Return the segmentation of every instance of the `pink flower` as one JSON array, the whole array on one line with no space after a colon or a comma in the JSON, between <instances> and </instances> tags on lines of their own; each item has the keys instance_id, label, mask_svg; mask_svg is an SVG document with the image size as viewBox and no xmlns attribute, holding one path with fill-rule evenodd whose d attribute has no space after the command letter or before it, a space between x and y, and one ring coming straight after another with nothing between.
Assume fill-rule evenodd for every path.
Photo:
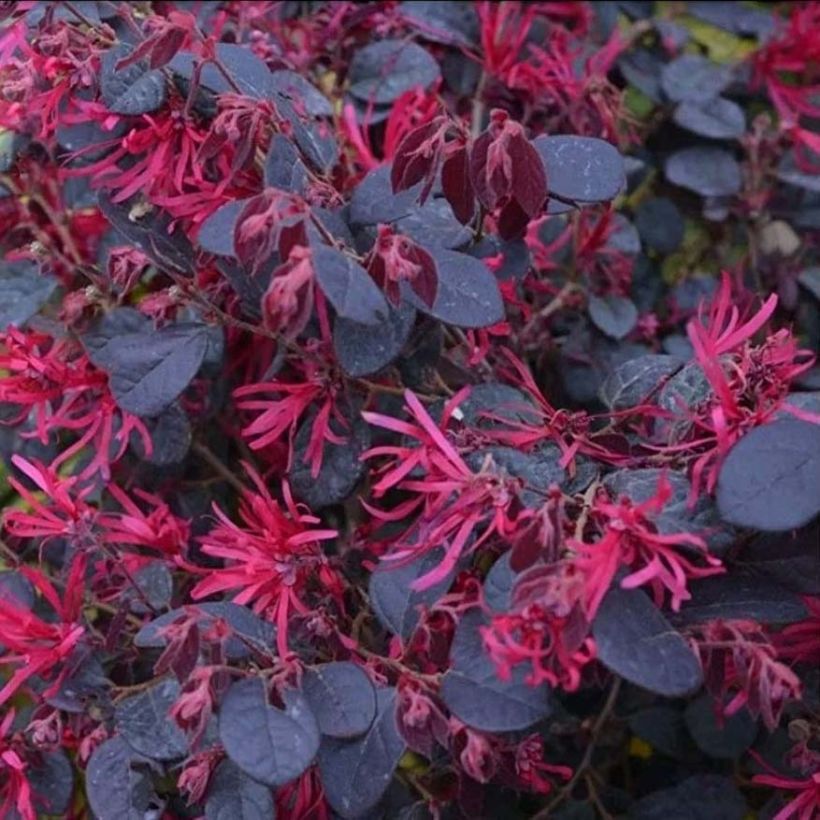
<instances>
[{"instance_id":1,"label":"pink flower","mask_svg":"<svg viewBox=\"0 0 820 820\"><path fill-rule=\"evenodd\" d=\"M534 686L544 683L573 692L580 686L583 669L595 656L593 641L589 634L589 623L583 612L583 578L570 562L563 561L550 566L537 566L522 575L515 589L512 612L492 617L490 625L481 629L484 645L502 680L509 680L515 667L523 663L531 667L525 681Z\"/></svg>"},{"instance_id":2,"label":"pink flower","mask_svg":"<svg viewBox=\"0 0 820 820\"><path fill-rule=\"evenodd\" d=\"M542 794L547 794L552 791L553 785L546 775L555 776L568 781L572 775L572 769L566 766L549 764L543 760L544 749L543 740L539 735L533 734L521 741L516 750L515 763L515 770L522 784L535 792Z\"/></svg>"},{"instance_id":3,"label":"pink flower","mask_svg":"<svg viewBox=\"0 0 820 820\"><path fill-rule=\"evenodd\" d=\"M778 725L784 707L789 701L801 698L801 683L799 677L786 665L777 659L777 651L758 622L738 620L726 621L714 620L690 629L693 646L700 656L707 688L721 705L728 702L723 711L728 717L745 706L753 716L760 716L771 731Z\"/></svg>"},{"instance_id":4,"label":"pink flower","mask_svg":"<svg viewBox=\"0 0 820 820\"><path fill-rule=\"evenodd\" d=\"M702 538L686 532L666 534L658 532L653 520L671 497L671 484L662 476L655 496L635 506L629 499L611 502L600 496L594 502L591 518L597 522L603 536L591 543L570 538L567 545L578 554L573 563L585 576L585 609L588 620L593 620L603 598L619 570L624 567L632 571L619 582L622 587L628 589L649 585L658 604L669 594L672 609L677 611L682 603L692 597L687 589L687 581L724 572L720 561L709 554ZM705 566L699 565L681 549L700 555Z\"/></svg>"},{"instance_id":5,"label":"pink flower","mask_svg":"<svg viewBox=\"0 0 820 820\"><path fill-rule=\"evenodd\" d=\"M29 610L7 600L0 600L0 642L5 651L0 657L0 666L13 666L18 667L0 691L0 705L6 702L32 677L47 678L53 671L58 670L58 677L45 692L51 694L59 684L62 664L69 658L85 633L85 629L79 622L83 598L83 579L86 563L81 556L74 561L66 583L64 596L61 600L52 584L41 572L25 567L20 570L34 585L53 609L57 617L55 621L44 621Z\"/></svg>"},{"instance_id":6,"label":"pink flower","mask_svg":"<svg viewBox=\"0 0 820 820\"><path fill-rule=\"evenodd\" d=\"M805 596L804 601L809 611L809 616L801 621L787 626L774 636L773 640L777 649L778 657L796 663L820 664L820 597L811 597Z\"/></svg>"},{"instance_id":7,"label":"pink flower","mask_svg":"<svg viewBox=\"0 0 820 820\"><path fill-rule=\"evenodd\" d=\"M30 511L19 509L8 509L3 518L4 527L11 535L21 538L38 538L49 539L63 537L76 546L88 546L93 540L93 528L96 518L96 510L85 502L93 487L79 489L79 477L62 478L52 469L41 464L30 462L21 456L13 455L12 463L31 480L45 495L49 502L44 503L14 477L9 477L9 483L27 504Z\"/></svg>"},{"instance_id":8,"label":"pink flower","mask_svg":"<svg viewBox=\"0 0 820 820\"><path fill-rule=\"evenodd\" d=\"M309 589L317 588L341 603L342 584L340 577L331 569L320 543L338 536L337 530L313 528L321 521L293 500L287 483L282 486L284 506L273 499L259 476L248 464L244 466L256 490L245 489L239 507L239 515L244 525L237 525L215 504L214 510L219 522L210 532L201 538L203 553L226 560L227 565L221 569L197 570L204 576L190 593L194 600L230 590L238 591L233 601L239 604L252 604L255 611L269 616L278 625L277 642L281 657L288 654L288 635L294 613L305 617L311 611L306 602Z\"/></svg>"},{"instance_id":9,"label":"pink flower","mask_svg":"<svg viewBox=\"0 0 820 820\"><path fill-rule=\"evenodd\" d=\"M122 506L123 512L107 512L100 515L97 523L103 532L102 539L107 544L136 546L159 553L172 560L180 558L186 552L190 536L190 524L174 515L166 503L159 497L139 489L133 491L134 495L150 508L147 514L120 488L113 484L109 484L106 491Z\"/></svg>"},{"instance_id":10,"label":"pink flower","mask_svg":"<svg viewBox=\"0 0 820 820\"><path fill-rule=\"evenodd\" d=\"M362 502L371 514L383 521L399 521L416 512L418 516L398 541L390 560L411 560L442 545L446 546L445 555L439 564L413 582L413 589L426 589L444 579L454 568L463 554L477 549L492 536L511 532L514 519L512 509L516 496L517 482L493 471L491 462L474 473L444 432L449 421L465 394L461 391L447 402L439 426L435 423L415 395L409 389L405 394L405 404L414 421L407 422L373 412L363 412L362 416L370 423L415 440L417 446L385 445L372 448L362 455L363 459L386 456L388 460L377 470L373 493L377 499L395 487L411 494L410 500L396 505L389 513L380 511ZM410 476L421 472L419 479Z\"/></svg>"}]
</instances>

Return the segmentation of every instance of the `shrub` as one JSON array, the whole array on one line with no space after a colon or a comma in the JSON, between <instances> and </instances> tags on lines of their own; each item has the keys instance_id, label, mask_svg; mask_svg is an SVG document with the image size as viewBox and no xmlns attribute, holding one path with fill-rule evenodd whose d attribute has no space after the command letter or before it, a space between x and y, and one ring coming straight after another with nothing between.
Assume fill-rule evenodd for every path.
<instances>
[{"instance_id":1,"label":"shrub","mask_svg":"<svg viewBox=\"0 0 820 820\"><path fill-rule=\"evenodd\" d=\"M818 512L820 508L820 403L818 389L818 219L820 4L376 2L72 3L0 3L0 452L5 463L0 622L0 801L2 817L306 818L557 817L802 818L820 813Z\"/></svg>"}]
</instances>

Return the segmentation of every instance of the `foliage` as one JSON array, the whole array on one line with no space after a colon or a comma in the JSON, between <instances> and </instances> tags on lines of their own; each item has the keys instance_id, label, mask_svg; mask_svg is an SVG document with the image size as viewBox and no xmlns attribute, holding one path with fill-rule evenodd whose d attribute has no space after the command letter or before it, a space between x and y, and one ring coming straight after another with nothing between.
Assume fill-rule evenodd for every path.
<instances>
[{"instance_id":1,"label":"foliage","mask_svg":"<svg viewBox=\"0 0 820 820\"><path fill-rule=\"evenodd\" d=\"M817 817L820 809L818 513L820 509L820 316L818 312L820 3L478 2L24 2L0 3L0 454L4 466L0 588L0 816L12 818L402 818Z\"/></svg>"}]
</instances>

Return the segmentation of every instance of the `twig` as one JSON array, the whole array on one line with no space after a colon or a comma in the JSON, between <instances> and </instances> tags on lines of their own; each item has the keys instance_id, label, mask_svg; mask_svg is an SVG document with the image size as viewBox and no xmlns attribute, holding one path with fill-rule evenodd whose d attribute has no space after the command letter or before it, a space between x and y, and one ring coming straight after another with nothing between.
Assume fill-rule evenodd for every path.
<instances>
[{"instance_id":1,"label":"twig","mask_svg":"<svg viewBox=\"0 0 820 820\"><path fill-rule=\"evenodd\" d=\"M600 734L610 716L618 696L621 685L621 678L616 677L610 690L605 703L591 730L591 735L583 757L570 781L560 790L556 796L548 805L533 816L530 820L547 820L555 809L570 796L575 787L584 776L590 764L598 742Z\"/></svg>"},{"instance_id":2,"label":"twig","mask_svg":"<svg viewBox=\"0 0 820 820\"><path fill-rule=\"evenodd\" d=\"M246 488L226 465L206 446L198 442L193 442L192 448L196 454L200 456L204 461L228 483L241 494L245 494Z\"/></svg>"}]
</instances>

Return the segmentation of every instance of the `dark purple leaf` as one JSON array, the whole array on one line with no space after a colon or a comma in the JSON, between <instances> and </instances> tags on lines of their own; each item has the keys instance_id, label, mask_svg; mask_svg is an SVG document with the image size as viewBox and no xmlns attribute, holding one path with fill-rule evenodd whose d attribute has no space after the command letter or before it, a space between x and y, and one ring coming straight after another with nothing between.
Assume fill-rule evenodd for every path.
<instances>
[{"instance_id":1,"label":"dark purple leaf","mask_svg":"<svg viewBox=\"0 0 820 820\"><path fill-rule=\"evenodd\" d=\"M816 571L820 563L820 522L816 522L795 532L761 534L751 541L744 549L740 555L737 562L744 570L777 583L793 591L805 594L820 595L820 574Z\"/></svg>"},{"instance_id":2,"label":"dark purple leaf","mask_svg":"<svg viewBox=\"0 0 820 820\"><path fill-rule=\"evenodd\" d=\"M648 247L662 254L668 254L677 250L683 240L685 227L682 215L676 205L670 200L664 197L658 197L642 201L635 213L635 226L641 239Z\"/></svg>"},{"instance_id":3,"label":"dark purple leaf","mask_svg":"<svg viewBox=\"0 0 820 820\"><path fill-rule=\"evenodd\" d=\"M300 427L294 441L294 458L288 477L295 496L315 510L342 502L352 493L364 471L364 465L359 456L370 446L370 427L359 419L346 428L335 422L331 422L331 428L335 434L346 436L344 444L325 443L321 468L317 476L312 475L310 464L305 458L313 428L313 418L309 417Z\"/></svg>"},{"instance_id":4,"label":"dark purple leaf","mask_svg":"<svg viewBox=\"0 0 820 820\"><path fill-rule=\"evenodd\" d=\"M740 137L746 132L746 119L742 108L732 101L722 97L702 101L681 102L676 108L673 114L673 119L676 124L685 129L698 135L714 139L735 139Z\"/></svg>"},{"instance_id":5,"label":"dark purple leaf","mask_svg":"<svg viewBox=\"0 0 820 820\"><path fill-rule=\"evenodd\" d=\"M742 185L740 166L732 154L723 148L697 146L680 150L668 157L665 164L665 173L668 180L672 183L706 197L734 196L740 192Z\"/></svg>"},{"instance_id":6,"label":"dark purple leaf","mask_svg":"<svg viewBox=\"0 0 820 820\"><path fill-rule=\"evenodd\" d=\"M723 519L732 524L767 531L780 531L794 529L809 523L820 511L820 426L795 419L784 419L754 429L748 433L731 449L720 470L716 495L718 508Z\"/></svg>"},{"instance_id":7,"label":"dark purple leaf","mask_svg":"<svg viewBox=\"0 0 820 820\"><path fill-rule=\"evenodd\" d=\"M699 774L691 777L672 787L656 791L634 803L627 816L627 820L699 820L742 820L747 814L748 810L745 800L730 777L710 774Z\"/></svg>"},{"instance_id":8,"label":"dark purple leaf","mask_svg":"<svg viewBox=\"0 0 820 820\"><path fill-rule=\"evenodd\" d=\"M348 77L350 84L349 92L360 100L382 104L392 102L406 91L418 87L427 88L439 78L440 73L437 61L422 47L415 43L401 40L382 40L369 45L356 52L351 62Z\"/></svg>"},{"instance_id":9,"label":"dark purple leaf","mask_svg":"<svg viewBox=\"0 0 820 820\"><path fill-rule=\"evenodd\" d=\"M578 136L540 136L531 143L540 155L546 172L547 188L551 195L578 202L594 202L607 201L616 197L626 183L623 157L613 145L598 138Z\"/></svg>"},{"instance_id":10,"label":"dark purple leaf","mask_svg":"<svg viewBox=\"0 0 820 820\"><path fill-rule=\"evenodd\" d=\"M155 417L165 411L179 396L196 376L208 350L209 340L206 326L198 324L184 324L180 323L156 330L125 333L109 340L102 349L86 348L92 361L109 375L109 385L119 408L138 416Z\"/></svg>"},{"instance_id":11,"label":"dark purple leaf","mask_svg":"<svg viewBox=\"0 0 820 820\"><path fill-rule=\"evenodd\" d=\"M406 747L397 725L396 710L396 691L392 687L377 691L377 711L375 719L366 734L354 740L347 741L333 738L324 738L319 752L318 763L326 799L330 805L341 817L350 819L362 817L379 802L387 790L399 761Z\"/></svg>"},{"instance_id":12,"label":"dark purple leaf","mask_svg":"<svg viewBox=\"0 0 820 820\"><path fill-rule=\"evenodd\" d=\"M758 733L758 725L745 708L728 717L719 718L716 712L714 699L709 694L703 694L687 706L684 714L686 726L699 749L713 759L724 760L738 760L753 743Z\"/></svg>"},{"instance_id":13,"label":"dark purple leaf","mask_svg":"<svg viewBox=\"0 0 820 820\"><path fill-rule=\"evenodd\" d=\"M455 573L451 573L442 581L424 590L413 590L412 583L440 564L443 557L443 550L436 549L406 564L382 559L369 578L369 595L374 612L381 625L405 641L411 638L419 622L421 607L428 607L434 603L448 590Z\"/></svg>"},{"instance_id":14,"label":"dark purple leaf","mask_svg":"<svg viewBox=\"0 0 820 820\"><path fill-rule=\"evenodd\" d=\"M638 48L624 55L618 61L618 68L626 81L640 91L652 101L656 103L661 102L662 94L660 80L660 75L664 64L660 58L655 52L645 48Z\"/></svg>"},{"instance_id":15,"label":"dark purple leaf","mask_svg":"<svg viewBox=\"0 0 820 820\"><path fill-rule=\"evenodd\" d=\"M403 302L398 308L388 307L389 312L386 320L376 325L364 325L336 316L333 329L333 344L337 359L346 373L355 378L374 374L391 364L401 353L411 334L416 319L416 309Z\"/></svg>"},{"instance_id":16,"label":"dark purple leaf","mask_svg":"<svg viewBox=\"0 0 820 820\"><path fill-rule=\"evenodd\" d=\"M287 101L280 100L277 106L280 112L290 124L292 131L292 137L307 163L315 170L321 174L328 174L338 161L340 153L339 144L330 125L323 121L305 121L292 109Z\"/></svg>"},{"instance_id":17,"label":"dark purple leaf","mask_svg":"<svg viewBox=\"0 0 820 820\"><path fill-rule=\"evenodd\" d=\"M214 212L202 223L197 236L197 243L206 252L224 256L236 257L234 239L236 224L241 213L249 201L248 199L237 199L224 204Z\"/></svg>"},{"instance_id":18,"label":"dark purple leaf","mask_svg":"<svg viewBox=\"0 0 820 820\"><path fill-rule=\"evenodd\" d=\"M240 769L255 780L272 787L283 785L300 776L312 763L319 746L319 729L306 701L297 691L290 690L283 693L284 709L278 709L269 704L264 682L258 678L242 680L233 684L222 702L219 714L219 735L228 756Z\"/></svg>"},{"instance_id":19,"label":"dark purple leaf","mask_svg":"<svg viewBox=\"0 0 820 820\"><path fill-rule=\"evenodd\" d=\"M682 360L676 357L662 354L646 354L617 366L601 385L600 396L602 401L610 410L619 411L640 405L660 389L663 383L683 366Z\"/></svg>"},{"instance_id":20,"label":"dark purple leaf","mask_svg":"<svg viewBox=\"0 0 820 820\"><path fill-rule=\"evenodd\" d=\"M292 193L303 194L306 190L309 179L307 170L299 157L298 151L290 139L280 134L274 134L271 139L264 170L264 180L266 186Z\"/></svg>"},{"instance_id":21,"label":"dark purple leaf","mask_svg":"<svg viewBox=\"0 0 820 820\"><path fill-rule=\"evenodd\" d=\"M255 99L269 99L273 93L271 73L265 63L246 46L232 43L217 43L216 48L216 55L240 93ZM233 85L213 63L207 63L200 74L200 82L203 87L217 94L230 93L237 93ZM193 78L195 63L201 59L188 52L180 52L168 64L169 68L189 82Z\"/></svg>"},{"instance_id":22,"label":"dark purple leaf","mask_svg":"<svg viewBox=\"0 0 820 820\"><path fill-rule=\"evenodd\" d=\"M140 614L147 614L168 608L173 591L173 578L167 565L162 561L155 560L149 562L131 574L136 586L139 590L129 587L122 596L122 600L129 602L131 611Z\"/></svg>"},{"instance_id":23,"label":"dark purple leaf","mask_svg":"<svg viewBox=\"0 0 820 820\"><path fill-rule=\"evenodd\" d=\"M616 583L604 597L593 624L593 636L595 640L598 660L609 669L634 684L657 694L668 697L680 697L695 691L701 686L703 679L699 660L683 637L675 630L652 602L642 591L621 589Z\"/></svg>"},{"instance_id":24,"label":"dark purple leaf","mask_svg":"<svg viewBox=\"0 0 820 820\"><path fill-rule=\"evenodd\" d=\"M173 760L183 757L188 752L188 743L185 735L170 716L170 710L181 693L180 685L176 680L168 679L137 694L121 700L116 707L115 718L116 727L122 737L134 751L147 758L160 761Z\"/></svg>"},{"instance_id":25,"label":"dark purple leaf","mask_svg":"<svg viewBox=\"0 0 820 820\"><path fill-rule=\"evenodd\" d=\"M146 425L149 432L153 447L151 456L147 458L148 463L158 467L165 467L176 464L180 464L185 458L189 451L193 436L191 424L188 415L178 403L174 403L158 416L148 421ZM142 444L141 439L137 438L139 448Z\"/></svg>"},{"instance_id":26,"label":"dark purple leaf","mask_svg":"<svg viewBox=\"0 0 820 820\"><path fill-rule=\"evenodd\" d=\"M73 714L82 714L91 702L102 703L107 702L107 690L111 684L106 675L98 656L83 653L73 656L67 675L62 681L57 692L45 698L47 703L57 709Z\"/></svg>"},{"instance_id":27,"label":"dark purple leaf","mask_svg":"<svg viewBox=\"0 0 820 820\"><path fill-rule=\"evenodd\" d=\"M505 732L525 729L548 717L552 710L547 685L532 686L524 682L529 671L522 664L514 668L510 681L503 681L499 678L494 664L486 652L479 630L487 621L479 611L471 611L464 615L458 625L451 650L451 667L442 680L441 698L453 714L473 729L490 732Z\"/></svg>"},{"instance_id":28,"label":"dark purple leaf","mask_svg":"<svg viewBox=\"0 0 820 820\"><path fill-rule=\"evenodd\" d=\"M170 234L168 230L170 222L169 218L155 210L144 216L138 217L133 215L131 206L127 203L114 203L107 194L101 192L98 196L100 210L115 229L131 244L147 255L159 268L188 277L194 275L194 251L190 243L180 230Z\"/></svg>"},{"instance_id":29,"label":"dark purple leaf","mask_svg":"<svg viewBox=\"0 0 820 820\"><path fill-rule=\"evenodd\" d=\"M114 113L128 115L138 115L150 113L160 108L166 100L167 92L165 77L161 71L149 69L148 60L142 60L119 71L114 70L117 62L130 53L132 47L121 43L103 54L101 63L100 86L102 98L108 109Z\"/></svg>"},{"instance_id":30,"label":"dark purple leaf","mask_svg":"<svg viewBox=\"0 0 820 820\"><path fill-rule=\"evenodd\" d=\"M68 6L62 3L58 5L50 2L35 2L24 18L29 26L37 26L45 17L47 10L53 14L53 19L60 21L65 20L75 23L83 21L77 15L77 11L88 21L93 24L99 24L102 19L100 13L100 3L90 0L77 0Z\"/></svg>"},{"instance_id":31,"label":"dark purple leaf","mask_svg":"<svg viewBox=\"0 0 820 820\"><path fill-rule=\"evenodd\" d=\"M150 807L156 803L153 787L146 771L142 768L135 768L134 764L143 760L119 735L105 741L95 749L90 758L85 772L85 789L89 805L97 820L144 820Z\"/></svg>"},{"instance_id":32,"label":"dark purple leaf","mask_svg":"<svg viewBox=\"0 0 820 820\"><path fill-rule=\"evenodd\" d=\"M719 555L727 549L734 541L732 528L726 526L720 519L714 503L710 497L702 495L692 509L688 503L691 487L689 480L683 473L659 468L621 469L606 476L603 482L605 487L616 499L624 496L630 498L635 505L645 502L657 495L661 475L670 485L672 495L654 519L658 531L664 534L687 532L702 536L712 552Z\"/></svg>"},{"instance_id":33,"label":"dark purple leaf","mask_svg":"<svg viewBox=\"0 0 820 820\"><path fill-rule=\"evenodd\" d=\"M399 6L402 17L426 39L439 43L466 46L475 45L479 34L479 21L475 9L470 2L441 2L434 0L405 0Z\"/></svg>"},{"instance_id":34,"label":"dark purple leaf","mask_svg":"<svg viewBox=\"0 0 820 820\"><path fill-rule=\"evenodd\" d=\"M614 339L621 339L630 333L634 328L638 319L638 311L633 302L627 297L610 295L600 297L592 295L589 299L588 309L591 320L602 332Z\"/></svg>"},{"instance_id":35,"label":"dark purple leaf","mask_svg":"<svg viewBox=\"0 0 820 820\"><path fill-rule=\"evenodd\" d=\"M23 138L18 134L10 130L4 130L0 135L0 173L6 173L12 169L17 158L18 153L23 145ZM60 129L58 127L58 142Z\"/></svg>"},{"instance_id":36,"label":"dark purple leaf","mask_svg":"<svg viewBox=\"0 0 820 820\"><path fill-rule=\"evenodd\" d=\"M512 604L512 595L517 576L511 567L511 553L507 552L498 559L493 565L486 577L483 586L484 602L492 610L500 614L508 612Z\"/></svg>"},{"instance_id":37,"label":"dark purple leaf","mask_svg":"<svg viewBox=\"0 0 820 820\"><path fill-rule=\"evenodd\" d=\"M275 820L276 814L271 789L250 777L227 758L218 767L208 787L208 794L205 804L205 820Z\"/></svg>"},{"instance_id":38,"label":"dark purple leaf","mask_svg":"<svg viewBox=\"0 0 820 820\"><path fill-rule=\"evenodd\" d=\"M74 787L74 775L71 763L63 748L49 751L43 751L26 770L26 775L33 793L33 802L38 811L46 815L67 815L71 801Z\"/></svg>"},{"instance_id":39,"label":"dark purple leaf","mask_svg":"<svg viewBox=\"0 0 820 820\"><path fill-rule=\"evenodd\" d=\"M800 597L774 581L733 568L728 574L705 578L690 586L691 599L682 605L680 612L671 616L671 621L677 625L689 625L717 619L751 619L768 624L787 624L799 621L807 617L807 610Z\"/></svg>"},{"instance_id":40,"label":"dark purple leaf","mask_svg":"<svg viewBox=\"0 0 820 820\"><path fill-rule=\"evenodd\" d=\"M775 29L775 20L772 9L751 6L731 0L693 0L687 4L686 12L706 22L736 34L751 35L764 39Z\"/></svg>"},{"instance_id":41,"label":"dark purple leaf","mask_svg":"<svg viewBox=\"0 0 820 820\"><path fill-rule=\"evenodd\" d=\"M307 669L302 680L302 691L316 719L320 732L324 735L337 738L351 738L366 733L376 716L376 691L369 677L357 666L349 662L331 662Z\"/></svg>"},{"instance_id":42,"label":"dark purple leaf","mask_svg":"<svg viewBox=\"0 0 820 820\"><path fill-rule=\"evenodd\" d=\"M717 97L731 82L731 69L727 66L714 63L699 54L683 54L666 65L661 72L661 87L668 98L674 102L703 102Z\"/></svg>"},{"instance_id":43,"label":"dark purple leaf","mask_svg":"<svg viewBox=\"0 0 820 820\"><path fill-rule=\"evenodd\" d=\"M332 105L324 95L301 75L293 71L287 70L278 70L271 73L269 82L271 90L276 94L286 97L297 107L303 107L306 114L311 117L330 117L333 113Z\"/></svg>"},{"instance_id":44,"label":"dark purple leaf","mask_svg":"<svg viewBox=\"0 0 820 820\"><path fill-rule=\"evenodd\" d=\"M91 361L98 367L102 368L110 365L114 360L117 339L123 335L149 331L152 326L150 319L135 309L127 307L118 307L104 314L93 322L81 337L81 341Z\"/></svg>"},{"instance_id":45,"label":"dark purple leaf","mask_svg":"<svg viewBox=\"0 0 820 820\"><path fill-rule=\"evenodd\" d=\"M0 330L4 330L10 325L21 327L42 308L57 287L57 279L41 274L36 265L26 261L14 261L12 262L0 262Z\"/></svg>"},{"instance_id":46,"label":"dark purple leaf","mask_svg":"<svg viewBox=\"0 0 820 820\"><path fill-rule=\"evenodd\" d=\"M441 176L442 187L444 196L450 205L457 220L465 225L471 221L474 215L476 206L473 186L470 174L469 154L466 148L462 148L446 157L442 165Z\"/></svg>"},{"instance_id":47,"label":"dark purple leaf","mask_svg":"<svg viewBox=\"0 0 820 820\"><path fill-rule=\"evenodd\" d=\"M29 580L17 570L1 570L0 575L0 599L6 601L24 609L30 609L34 606L35 598L34 588Z\"/></svg>"},{"instance_id":48,"label":"dark purple leaf","mask_svg":"<svg viewBox=\"0 0 820 820\"><path fill-rule=\"evenodd\" d=\"M345 254L327 245L313 248L313 267L318 285L339 316L365 325L376 325L384 321L389 314L387 302L376 284L364 268Z\"/></svg>"},{"instance_id":49,"label":"dark purple leaf","mask_svg":"<svg viewBox=\"0 0 820 820\"><path fill-rule=\"evenodd\" d=\"M492 236L487 236L467 250L469 254L479 259L501 256L502 260L501 265L494 272L499 281L522 280L529 270L531 262L529 249L523 240L515 240L506 242Z\"/></svg>"},{"instance_id":50,"label":"dark purple leaf","mask_svg":"<svg viewBox=\"0 0 820 820\"><path fill-rule=\"evenodd\" d=\"M433 247L430 251L436 263L439 277L437 295L433 306L429 307L407 287L403 288L403 296L419 310L445 323L466 328L478 328L492 325L504 319L504 307L496 279L490 270L479 260L465 254Z\"/></svg>"},{"instance_id":51,"label":"dark purple leaf","mask_svg":"<svg viewBox=\"0 0 820 820\"><path fill-rule=\"evenodd\" d=\"M451 206L444 198L436 197L427 200L424 205L415 207L411 212L395 221L395 230L405 235L429 250L435 247L451 249L464 245L470 240L471 232L455 218Z\"/></svg>"},{"instance_id":52,"label":"dark purple leaf","mask_svg":"<svg viewBox=\"0 0 820 820\"><path fill-rule=\"evenodd\" d=\"M390 176L392 167L384 165L368 173L353 192L350 203L350 225L373 225L394 222L411 214L417 207L417 202L424 183L418 183L410 188L397 193L393 192Z\"/></svg>"},{"instance_id":53,"label":"dark purple leaf","mask_svg":"<svg viewBox=\"0 0 820 820\"><path fill-rule=\"evenodd\" d=\"M248 644L264 654L269 654L274 643L275 633L273 626L255 615L249 608L229 602L205 602L186 608L200 614L199 622L204 630L209 629L217 618L226 622L235 633L226 643L226 654L230 660L239 660L249 656ZM160 634L161 630L184 616L186 609L179 608L163 614L141 627L134 639L135 646L142 648L164 648L168 640Z\"/></svg>"}]
</instances>

